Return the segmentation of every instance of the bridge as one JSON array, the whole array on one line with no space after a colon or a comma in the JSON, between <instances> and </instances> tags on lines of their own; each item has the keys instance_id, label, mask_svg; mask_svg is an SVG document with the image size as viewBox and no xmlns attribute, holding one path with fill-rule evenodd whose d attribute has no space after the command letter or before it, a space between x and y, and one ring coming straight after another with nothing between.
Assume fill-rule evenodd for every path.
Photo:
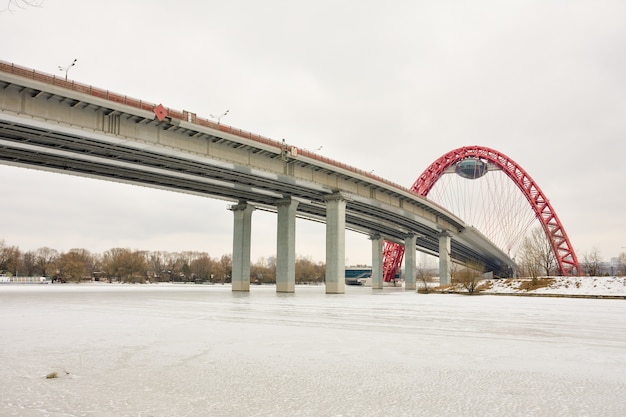
<instances>
[{"instance_id":1,"label":"bridge","mask_svg":"<svg viewBox=\"0 0 626 417\"><path fill-rule=\"evenodd\" d=\"M0 163L177 191L233 202L233 291L249 291L251 219L255 209L277 212L277 292L293 292L295 283L295 218L299 217L326 223L326 293L341 293L345 292L345 229L353 230L368 235L372 243L372 288L383 288L383 242L401 245L405 252L405 289L416 289L416 250L439 256L440 283L450 283L450 261L479 262L496 275L507 275L514 266L513 261L478 231L450 212L410 190L382 178L300 148L202 118L189 111L180 111L0 61Z\"/></svg>"}]
</instances>

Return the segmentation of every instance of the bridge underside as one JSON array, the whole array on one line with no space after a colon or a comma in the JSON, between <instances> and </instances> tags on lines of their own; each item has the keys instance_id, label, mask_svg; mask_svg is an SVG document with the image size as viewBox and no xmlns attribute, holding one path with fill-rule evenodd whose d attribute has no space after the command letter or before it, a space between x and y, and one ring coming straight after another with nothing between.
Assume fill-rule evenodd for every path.
<instances>
[{"instance_id":1,"label":"bridge underside","mask_svg":"<svg viewBox=\"0 0 626 417\"><path fill-rule=\"evenodd\" d=\"M224 167L173 155L167 155L148 149L142 150L122 144L117 144L24 125L0 119L0 160L5 164L109 180L187 193L234 202L244 200L252 203L265 210L276 211L276 202L289 196L298 199L298 216L323 222L327 213L324 197L329 194L322 192L312 195L311 191L295 184L281 184L281 192L277 192L276 183L266 179L251 170L230 166ZM437 255L439 250L438 229L405 218L402 213L394 213L383 207L373 207L357 198L347 201L346 224L347 229L370 234L377 233L400 243L404 241L405 233L397 229L396 223L404 223L407 230L411 230L418 234L417 247L424 252ZM468 247L479 242L477 232L466 229L460 234L467 240L466 245L456 240L451 241L452 257L461 262L469 260L482 259L488 268L498 274L505 274L509 268L497 259L486 259L480 252ZM239 198L232 197L235 191Z\"/></svg>"}]
</instances>

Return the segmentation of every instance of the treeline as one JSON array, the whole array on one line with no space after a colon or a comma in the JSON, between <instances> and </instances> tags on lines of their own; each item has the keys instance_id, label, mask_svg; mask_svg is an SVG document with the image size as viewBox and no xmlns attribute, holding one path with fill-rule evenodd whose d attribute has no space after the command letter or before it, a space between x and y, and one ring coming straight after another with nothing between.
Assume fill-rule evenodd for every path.
<instances>
[{"instance_id":1,"label":"treeline","mask_svg":"<svg viewBox=\"0 0 626 417\"><path fill-rule=\"evenodd\" d=\"M32 251L23 252L18 247L5 244L4 240L0 240L0 273L12 276L44 276L58 282L103 281L129 283L164 282L188 282L227 283L231 281L232 269L232 259L230 255L223 255L218 258L211 257L208 253L194 251L174 252L133 250L124 248L113 248L101 254L93 253L85 249L72 249L66 252L60 252L54 249L45 247ZM324 281L325 271L325 264L320 262L316 263L307 258L298 257L295 264L296 283L319 283ZM276 275L276 261L275 257L261 259L251 265L251 283L275 283Z\"/></svg>"}]
</instances>

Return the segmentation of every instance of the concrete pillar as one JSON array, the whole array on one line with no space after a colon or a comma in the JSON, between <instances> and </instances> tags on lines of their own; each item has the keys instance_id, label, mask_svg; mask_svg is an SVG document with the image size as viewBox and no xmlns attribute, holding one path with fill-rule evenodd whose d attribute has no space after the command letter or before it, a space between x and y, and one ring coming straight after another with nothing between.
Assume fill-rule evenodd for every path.
<instances>
[{"instance_id":1,"label":"concrete pillar","mask_svg":"<svg viewBox=\"0 0 626 417\"><path fill-rule=\"evenodd\" d=\"M327 294L341 294L345 293L345 219L346 199L339 193L335 193L326 197L326 266L325 285Z\"/></svg>"},{"instance_id":2,"label":"concrete pillar","mask_svg":"<svg viewBox=\"0 0 626 417\"><path fill-rule=\"evenodd\" d=\"M234 214L234 229L233 244L232 267L232 291L249 291L250 285L250 261L251 239L251 217L255 207L245 202L240 202L239 204L231 206L230 209Z\"/></svg>"},{"instance_id":3,"label":"concrete pillar","mask_svg":"<svg viewBox=\"0 0 626 417\"><path fill-rule=\"evenodd\" d=\"M449 233L445 231L439 234L439 265L440 285L447 285L451 283L451 258L450 254L451 248L451 237Z\"/></svg>"},{"instance_id":4,"label":"concrete pillar","mask_svg":"<svg viewBox=\"0 0 626 417\"><path fill-rule=\"evenodd\" d=\"M277 207L277 242L276 275L276 292L291 293L295 292L295 235L296 213L298 202L289 198L278 202Z\"/></svg>"},{"instance_id":5,"label":"concrete pillar","mask_svg":"<svg viewBox=\"0 0 626 417\"><path fill-rule=\"evenodd\" d=\"M408 234L405 238L405 290L416 290L416 273L417 269L416 254L416 243L417 235L413 234Z\"/></svg>"},{"instance_id":6,"label":"concrete pillar","mask_svg":"<svg viewBox=\"0 0 626 417\"><path fill-rule=\"evenodd\" d=\"M372 273L371 277L372 285L372 289L383 289L383 239L379 234L375 234L370 237L372 244Z\"/></svg>"}]
</instances>

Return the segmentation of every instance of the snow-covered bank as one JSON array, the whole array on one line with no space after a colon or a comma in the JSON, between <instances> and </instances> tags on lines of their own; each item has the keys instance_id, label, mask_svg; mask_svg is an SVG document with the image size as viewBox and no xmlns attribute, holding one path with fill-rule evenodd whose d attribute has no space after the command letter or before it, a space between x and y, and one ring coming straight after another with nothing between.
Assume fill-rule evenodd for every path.
<instances>
[{"instance_id":1,"label":"snow-covered bank","mask_svg":"<svg viewBox=\"0 0 626 417\"><path fill-rule=\"evenodd\" d=\"M535 295L601 298L626 298L626 277L607 276L603 277L562 277L542 277L534 280L529 278L509 279L490 279L481 281L478 287L481 294ZM467 292L461 285L455 285L447 288L447 291L462 292Z\"/></svg>"}]
</instances>

